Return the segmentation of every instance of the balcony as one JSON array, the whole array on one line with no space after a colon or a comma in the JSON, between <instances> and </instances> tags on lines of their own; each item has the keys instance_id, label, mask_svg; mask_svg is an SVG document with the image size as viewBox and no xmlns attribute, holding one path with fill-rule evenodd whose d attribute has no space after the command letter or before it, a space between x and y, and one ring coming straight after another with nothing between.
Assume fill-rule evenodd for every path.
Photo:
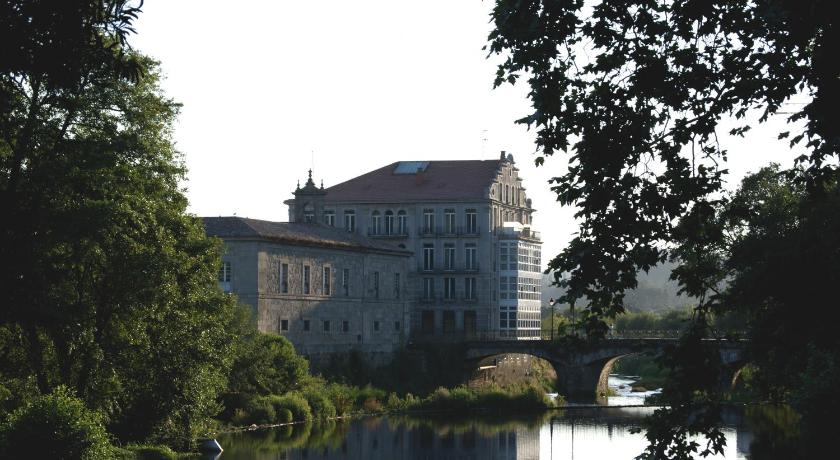
<instances>
[{"instance_id":1,"label":"balcony","mask_svg":"<svg viewBox=\"0 0 840 460\"><path fill-rule=\"evenodd\" d=\"M425 304L433 304L464 303L468 304L475 303L479 301L478 297L468 298L462 295L456 295L452 297L447 297L444 295L428 295L420 294L416 300L418 303Z\"/></svg>"},{"instance_id":2,"label":"balcony","mask_svg":"<svg viewBox=\"0 0 840 460\"><path fill-rule=\"evenodd\" d=\"M479 264L474 264L470 267L462 266L453 267L449 268L443 267L435 267L431 269L427 269L421 264L419 264L417 270L422 273L433 274L447 275L448 274L474 274L479 272Z\"/></svg>"},{"instance_id":3,"label":"balcony","mask_svg":"<svg viewBox=\"0 0 840 460\"><path fill-rule=\"evenodd\" d=\"M418 235L425 237L479 237L481 232L481 228L477 226L457 227L442 226L428 227L423 226L418 229Z\"/></svg>"},{"instance_id":4,"label":"balcony","mask_svg":"<svg viewBox=\"0 0 840 460\"><path fill-rule=\"evenodd\" d=\"M396 229L391 233L387 233L377 229L369 228L366 234L368 237L375 238L390 238L397 239L406 238L410 236L407 228L402 230Z\"/></svg>"}]
</instances>

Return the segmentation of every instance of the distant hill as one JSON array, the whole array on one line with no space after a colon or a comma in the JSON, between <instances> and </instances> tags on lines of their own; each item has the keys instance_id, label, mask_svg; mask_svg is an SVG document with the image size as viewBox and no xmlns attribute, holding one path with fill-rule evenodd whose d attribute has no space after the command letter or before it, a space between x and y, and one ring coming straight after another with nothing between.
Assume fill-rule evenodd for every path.
<instances>
[{"instance_id":1,"label":"distant hill","mask_svg":"<svg viewBox=\"0 0 840 460\"><path fill-rule=\"evenodd\" d=\"M676 309L685 309L695 304L694 299L676 294L679 288L677 283L668 279L675 264L667 262L654 267L648 273L640 272L638 276L638 287L625 295L625 306L631 311L653 311L658 312ZM542 290L542 296L544 305L551 298L559 298L563 291L559 288L551 285L553 275L543 275Z\"/></svg>"}]
</instances>

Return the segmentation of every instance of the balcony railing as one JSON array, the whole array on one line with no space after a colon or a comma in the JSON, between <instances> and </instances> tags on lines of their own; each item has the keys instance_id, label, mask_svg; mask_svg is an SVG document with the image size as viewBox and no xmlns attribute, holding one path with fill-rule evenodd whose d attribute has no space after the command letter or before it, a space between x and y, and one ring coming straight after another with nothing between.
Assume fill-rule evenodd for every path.
<instances>
[{"instance_id":1,"label":"balcony railing","mask_svg":"<svg viewBox=\"0 0 840 460\"><path fill-rule=\"evenodd\" d=\"M392 232L388 233L380 229L369 228L367 231L367 236L377 238L405 238L409 236L409 233L407 229L400 230L395 228Z\"/></svg>"},{"instance_id":2,"label":"balcony railing","mask_svg":"<svg viewBox=\"0 0 840 460\"><path fill-rule=\"evenodd\" d=\"M428 270L423 264L418 264L418 271L425 273L434 274L448 274L471 273L475 273L480 272L478 264L474 264L472 267L462 266L453 267L449 268L445 267L439 267L435 266Z\"/></svg>"},{"instance_id":3,"label":"balcony railing","mask_svg":"<svg viewBox=\"0 0 840 460\"><path fill-rule=\"evenodd\" d=\"M432 304L455 303L455 302L462 303L475 303L479 300L477 296L475 297L469 298L463 295L456 295L452 297L448 297L444 295L426 295L422 294L417 298L417 302L425 304Z\"/></svg>"},{"instance_id":4,"label":"balcony railing","mask_svg":"<svg viewBox=\"0 0 840 460\"><path fill-rule=\"evenodd\" d=\"M431 227L421 226L418 230L418 234L425 237L441 237L472 236L476 237L480 235L481 231L480 227L476 226L475 227L469 226L457 226L453 227L445 226L439 226Z\"/></svg>"}]
</instances>

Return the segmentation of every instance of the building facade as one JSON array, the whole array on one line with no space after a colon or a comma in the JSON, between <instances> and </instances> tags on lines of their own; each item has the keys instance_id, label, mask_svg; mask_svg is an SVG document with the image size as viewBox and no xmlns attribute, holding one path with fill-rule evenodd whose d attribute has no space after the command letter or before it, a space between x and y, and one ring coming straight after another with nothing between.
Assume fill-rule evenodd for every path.
<instances>
[{"instance_id":1,"label":"building facade","mask_svg":"<svg viewBox=\"0 0 840 460\"><path fill-rule=\"evenodd\" d=\"M287 201L290 222L315 222L376 241L388 242L411 252L407 278L413 339L441 340L448 337L457 340L476 335L491 335L513 338L538 337L540 328L541 243L539 234L530 228L534 211L512 157L503 152L499 160L431 161L407 161L397 162L326 189L298 188L294 198Z\"/></svg>"},{"instance_id":2,"label":"building facade","mask_svg":"<svg viewBox=\"0 0 840 460\"><path fill-rule=\"evenodd\" d=\"M225 291L237 294L240 301L254 308L259 331L282 334L317 368L326 364L335 353L359 350L373 363L387 363L394 351L404 345L410 332L410 308L407 276L409 271L410 252L337 229L313 223L280 223L233 217L204 217L206 234L223 239L225 248L218 281Z\"/></svg>"}]
</instances>

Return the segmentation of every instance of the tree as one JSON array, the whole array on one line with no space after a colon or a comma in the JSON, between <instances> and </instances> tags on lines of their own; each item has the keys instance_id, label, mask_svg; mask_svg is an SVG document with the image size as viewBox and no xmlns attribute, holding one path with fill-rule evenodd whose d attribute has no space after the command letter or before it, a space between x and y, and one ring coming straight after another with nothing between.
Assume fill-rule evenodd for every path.
<instances>
[{"instance_id":1,"label":"tree","mask_svg":"<svg viewBox=\"0 0 840 460\"><path fill-rule=\"evenodd\" d=\"M791 121L806 120L805 130L792 138L791 145L807 139L810 156L799 159L808 166L807 180L815 185L835 167L829 162L840 152L840 114L834 109L840 98L840 62L836 58L840 35L828 1L761 0L753 3L699 0L604 0L592 4L582 1L498 0L491 16L496 28L490 35L490 51L506 57L498 70L495 84L513 83L526 74L534 112L516 122L537 127L538 164L559 151L568 154L568 172L552 179L560 203L577 207L581 231L549 265L553 271L570 273L565 302L586 296L593 314L588 325L592 333L606 331L602 318L623 313L623 291L636 286L635 273L665 260L676 220L692 213L705 213L714 203L714 193L720 190L726 155L718 143L718 123L724 117L744 118L750 109L763 109L762 121L779 112L788 98L803 92L812 100L790 116ZM741 136L750 126L741 126L730 132Z\"/></svg>"},{"instance_id":2,"label":"tree","mask_svg":"<svg viewBox=\"0 0 840 460\"><path fill-rule=\"evenodd\" d=\"M836 371L838 339L822 332L825 324L815 325L814 315L789 316L804 301L818 309L829 308L827 286L834 285L839 244L836 237L837 158L840 151L840 62L837 58L840 32L828 1L761 0L752 2L704 0L523 1L497 0L492 16L496 28L490 35L490 51L504 56L495 84L513 83L526 74L534 111L517 122L537 128L538 164L557 152L568 155L568 170L552 180L560 203L577 207L582 228L566 249L549 263L559 283L567 287L564 303L583 297L590 302L583 315L590 337L605 334L605 321L624 313L623 292L636 286L636 274L670 258L679 264L671 275L681 284L681 292L699 300L690 325L679 346L665 358L675 382L664 396L672 408L658 412L648 427L648 458L687 458L701 447L686 439L686 434L707 434L709 452L720 451L723 439L717 429L720 395L713 380L703 375L721 371L701 340L715 334L713 317L728 313L745 313L761 376L785 376L766 391L789 396L799 386ZM797 167L790 171L765 171L746 182L731 201L721 194L727 154L718 141L720 120L729 117L743 121L750 111L761 110L760 123L777 114L794 95L809 99L787 119L805 122L800 133L780 132L779 139L790 138L790 146L803 144L809 154L796 158ZM828 396L824 386L814 384L790 400L815 402L813 395ZM799 403L805 426L818 427L813 404ZM743 135L750 127L746 123L729 131L730 135ZM836 407L836 396L821 407ZM812 338L809 325L820 332Z\"/></svg>"},{"instance_id":3,"label":"tree","mask_svg":"<svg viewBox=\"0 0 840 460\"><path fill-rule=\"evenodd\" d=\"M126 40L139 9L124 1L4 2L1 18L10 29L10 53L4 50L0 71L0 207L2 215L0 250L0 289L5 295L0 327L11 337L3 343L21 350L4 356L25 356L26 369L8 371L29 374L42 395L61 385L69 387L92 409L105 413L108 428L123 441L155 440L176 443L189 441L209 418L219 410L216 396L225 386L232 355L233 334L226 327L233 315L233 299L219 291L216 280L221 244L206 237L200 220L186 214L187 201L178 185L186 173L170 136L179 106L161 93L157 63L131 50Z\"/></svg>"},{"instance_id":4,"label":"tree","mask_svg":"<svg viewBox=\"0 0 840 460\"><path fill-rule=\"evenodd\" d=\"M296 353L293 345L283 336L259 333L256 329L250 307L244 306L239 308L235 327L239 338L234 360L230 373L228 392L246 395L250 397L271 394L279 395L293 390L297 390L308 375L308 362Z\"/></svg>"}]
</instances>

